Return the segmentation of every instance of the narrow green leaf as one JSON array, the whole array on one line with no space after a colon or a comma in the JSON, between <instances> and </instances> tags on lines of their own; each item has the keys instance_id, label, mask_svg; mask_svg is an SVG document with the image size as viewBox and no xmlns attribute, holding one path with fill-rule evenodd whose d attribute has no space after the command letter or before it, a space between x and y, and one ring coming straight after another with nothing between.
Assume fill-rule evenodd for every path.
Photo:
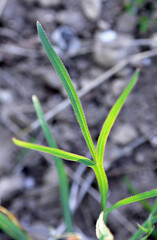
<instances>
[{"instance_id":1,"label":"narrow green leaf","mask_svg":"<svg viewBox=\"0 0 157 240\"><path fill-rule=\"evenodd\" d=\"M142 226L143 225L137 224L140 229L144 232L148 234L149 233L149 229Z\"/></svg>"},{"instance_id":2,"label":"narrow green leaf","mask_svg":"<svg viewBox=\"0 0 157 240\"><path fill-rule=\"evenodd\" d=\"M151 214L153 215L157 214L157 199L156 199L152 207Z\"/></svg>"},{"instance_id":3,"label":"narrow green leaf","mask_svg":"<svg viewBox=\"0 0 157 240\"><path fill-rule=\"evenodd\" d=\"M81 128L82 132L90 151L92 155L94 160L96 161L96 153L94 145L88 129L88 128L84 114L80 101L78 97L75 89L70 78L68 73L60 59L53 49L50 42L47 37L42 27L38 21L37 24L37 28L39 36L41 40L43 46L48 56L50 61L57 73L63 85L64 86L70 100L75 113L77 119Z\"/></svg>"},{"instance_id":4,"label":"narrow green leaf","mask_svg":"<svg viewBox=\"0 0 157 240\"><path fill-rule=\"evenodd\" d=\"M25 148L39 151L51 154L55 156L63 158L63 159L73 161L80 162L84 161L83 163L86 165L91 167L95 165L95 163L91 160L82 156L75 154L64 151L59 149L47 147L35 144L29 143L13 138L13 142L17 145Z\"/></svg>"},{"instance_id":5,"label":"narrow green leaf","mask_svg":"<svg viewBox=\"0 0 157 240\"><path fill-rule=\"evenodd\" d=\"M143 231L140 229L138 229L134 235L130 238L128 239L131 240L137 240L142 239L141 236L143 235ZM152 225L153 224L157 223L157 216L153 216L151 220L152 221ZM146 228L148 227L148 220L146 221L145 222L142 226ZM154 233L153 231L152 235Z\"/></svg>"},{"instance_id":6,"label":"narrow green leaf","mask_svg":"<svg viewBox=\"0 0 157 240\"><path fill-rule=\"evenodd\" d=\"M31 238L26 235L21 229L17 227L14 223L1 213L0 214L0 229L10 236L12 238L15 240L31 240Z\"/></svg>"},{"instance_id":7,"label":"narrow green leaf","mask_svg":"<svg viewBox=\"0 0 157 240\"><path fill-rule=\"evenodd\" d=\"M108 180L105 172L103 167L97 164L93 167L93 171L94 170L96 176L99 188L101 199L102 210L105 211L106 211L107 198L108 194Z\"/></svg>"},{"instance_id":8,"label":"narrow green leaf","mask_svg":"<svg viewBox=\"0 0 157 240\"><path fill-rule=\"evenodd\" d=\"M68 232L73 232L73 225L72 218L70 210L69 201L69 186L65 168L64 165L64 164L61 158L54 156L53 155L54 162L57 170L59 181L59 185L60 195L62 210L66 226L67 233ZM58 148L52 134L46 121L45 120L43 112L39 101L37 97L35 96L32 97L32 98L37 115L40 121L41 125L43 131L47 142L49 146L54 148Z\"/></svg>"},{"instance_id":9,"label":"narrow green leaf","mask_svg":"<svg viewBox=\"0 0 157 240\"><path fill-rule=\"evenodd\" d=\"M112 211L115 209L125 205L140 201L150 198L155 197L157 196L157 189L155 189L150 191L149 191L135 195L131 197L127 198L124 199L118 202L107 210L105 213L105 217L106 216Z\"/></svg>"},{"instance_id":10,"label":"narrow green leaf","mask_svg":"<svg viewBox=\"0 0 157 240\"><path fill-rule=\"evenodd\" d=\"M121 109L125 102L127 97L131 91L135 84L138 78L139 74L139 70L137 70L134 74L130 82L125 89L117 101L114 105L109 113L107 118L104 123L100 134L99 137L97 145L97 161L98 163L103 165L103 159L104 151L107 139L111 129Z\"/></svg>"},{"instance_id":11,"label":"narrow green leaf","mask_svg":"<svg viewBox=\"0 0 157 240\"><path fill-rule=\"evenodd\" d=\"M137 195L138 194L137 190L133 187L130 181L127 177L124 177L124 181L128 189L132 195ZM148 201L144 200L142 201L141 202L141 203L146 210L150 212L151 212L151 208L152 208L150 204L149 205Z\"/></svg>"},{"instance_id":12,"label":"narrow green leaf","mask_svg":"<svg viewBox=\"0 0 157 240\"><path fill-rule=\"evenodd\" d=\"M151 213L148 218L143 224L142 227L153 230L152 233L152 234L155 240L156 238L157 240L157 231L154 229L152 229L153 227L152 223L153 224L157 222L157 216L152 216L155 215L156 215L157 211L157 201L156 199L152 207L151 212ZM134 232L134 235L128 240L137 240L141 239L141 234L142 236L143 232L141 229L141 228L137 230L135 234Z\"/></svg>"}]
</instances>

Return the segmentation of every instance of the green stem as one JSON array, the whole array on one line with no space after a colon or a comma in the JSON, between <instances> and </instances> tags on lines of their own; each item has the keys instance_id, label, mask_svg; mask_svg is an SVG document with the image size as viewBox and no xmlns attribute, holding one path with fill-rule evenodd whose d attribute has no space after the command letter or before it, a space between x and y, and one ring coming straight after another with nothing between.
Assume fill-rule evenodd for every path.
<instances>
[{"instance_id":1,"label":"green stem","mask_svg":"<svg viewBox=\"0 0 157 240\"><path fill-rule=\"evenodd\" d=\"M67 229L67 232L73 232L73 226L72 217L70 212L69 201L69 186L67 176L65 169L64 164L62 160L63 159L57 159L57 162L55 159L54 162L58 173L59 183L60 197L61 203L63 214Z\"/></svg>"},{"instance_id":2,"label":"green stem","mask_svg":"<svg viewBox=\"0 0 157 240\"><path fill-rule=\"evenodd\" d=\"M97 180L99 188L101 199L102 210L105 211L106 209L107 200L108 188L108 182L106 174L102 165L96 164L97 165L93 166L93 169L95 173Z\"/></svg>"},{"instance_id":3,"label":"green stem","mask_svg":"<svg viewBox=\"0 0 157 240\"><path fill-rule=\"evenodd\" d=\"M67 176L64 165L63 161L61 158L54 156L53 158L57 170L59 182L60 197L63 214L63 215L65 221L66 227L67 232L73 232L73 222L70 210L69 203L69 185ZM43 112L39 101L37 97L35 96L33 96L33 101L36 112L41 124L42 129L44 133L46 140L49 146L54 148L58 148L54 139L52 135L49 127L46 121L45 120Z\"/></svg>"}]
</instances>

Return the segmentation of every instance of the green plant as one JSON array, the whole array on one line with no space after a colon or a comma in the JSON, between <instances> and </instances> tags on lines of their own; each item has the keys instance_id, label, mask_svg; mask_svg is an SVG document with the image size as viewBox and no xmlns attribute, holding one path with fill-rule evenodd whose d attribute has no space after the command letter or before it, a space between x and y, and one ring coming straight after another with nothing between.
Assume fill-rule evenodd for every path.
<instances>
[{"instance_id":1,"label":"green plant","mask_svg":"<svg viewBox=\"0 0 157 240\"><path fill-rule=\"evenodd\" d=\"M59 182L60 197L61 201L62 210L66 226L67 233L68 232L73 232L73 225L72 218L69 206L69 186L67 177L63 161L60 157L54 156L53 159L57 170ZM32 98L36 112L37 115L40 121L41 125L43 131L47 142L50 147L57 148L57 147L56 143L46 122L44 118L44 115L40 105L40 103L37 97L35 96L32 97Z\"/></svg>"},{"instance_id":2,"label":"green plant","mask_svg":"<svg viewBox=\"0 0 157 240\"><path fill-rule=\"evenodd\" d=\"M19 223L15 216L8 211L8 210L1 206L0 207L0 229L1 229L11 237L15 240L32 240L32 238L27 235Z\"/></svg>"},{"instance_id":3,"label":"green plant","mask_svg":"<svg viewBox=\"0 0 157 240\"><path fill-rule=\"evenodd\" d=\"M142 235L146 233L147 235L143 238L142 238L143 240L146 239L152 234L155 239L157 238L157 232L154 228L152 224L156 221L154 220L157 215L157 201L156 199L152 207L147 200L144 200L140 202L144 209L150 213L150 214L147 220L142 226L138 224L139 228L139 230L129 239L132 240L138 240ZM134 195L138 194L138 192L133 186L127 176L124 177L124 182L126 185L126 186L133 196ZM153 223L152 223L152 219L153 221Z\"/></svg>"},{"instance_id":4,"label":"green plant","mask_svg":"<svg viewBox=\"0 0 157 240\"><path fill-rule=\"evenodd\" d=\"M63 158L67 160L79 162L84 164L93 169L95 173L97 180L100 192L101 198L102 212L97 222L97 227L96 231L98 239L104 239L108 240L113 239L113 237L110 231L106 226L108 214L115 209L125 205L139 201L145 200L145 199L157 196L157 189L135 195L128 198L122 200L118 202L109 208L106 208L108 192L108 182L106 174L103 167L103 159L104 151L107 139L111 129L121 109L124 104L127 97L136 83L139 75L139 69L135 72L130 82L125 89L109 113L107 118L104 123L98 139L97 145L97 149L95 149L87 124L81 104L73 85L71 80L63 64L53 49L42 27L38 21L37 26L39 36L41 40L43 46L48 56L50 61L55 69L60 78L65 89L68 95L75 113L77 119L88 147L92 155L93 160L89 159L85 157L64 151L59 149L47 147L18 140L14 138L13 141L16 145L30 149L48 153L52 154L54 156ZM38 102L36 98L34 98L34 102Z\"/></svg>"},{"instance_id":5,"label":"green plant","mask_svg":"<svg viewBox=\"0 0 157 240\"><path fill-rule=\"evenodd\" d=\"M157 5L156 1L138 0L128 0L127 4L125 4L125 9L132 15L136 16L138 21L138 27L141 33L146 33L149 29L151 25L154 27L155 27L157 23L157 19L155 15L155 10L156 12Z\"/></svg>"}]
</instances>

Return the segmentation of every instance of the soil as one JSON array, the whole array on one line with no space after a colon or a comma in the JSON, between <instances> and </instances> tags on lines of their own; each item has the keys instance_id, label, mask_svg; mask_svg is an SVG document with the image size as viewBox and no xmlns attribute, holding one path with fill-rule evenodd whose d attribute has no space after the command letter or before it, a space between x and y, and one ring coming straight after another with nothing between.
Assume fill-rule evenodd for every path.
<instances>
[{"instance_id":1,"label":"soil","mask_svg":"<svg viewBox=\"0 0 157 240\"><path fill-rule=\"evenodd\" d=\"M94 46L99 43L99 34L107 30L113 30L120 36L126 36L132 39L151 39L156 30L156 26L151 22L149 29L146 33L140 33L138 15L132 16L124 9L124 1L110 0L100 1L101 8L99 13L89 16L81 6L81 1L64 0L48 1L41 0L39 1L1 0L4 4L0 2L0 146L0 192L1 204L15 214L22 225L34 239L42 240L55 239L49 235L49 228L56 228L56 234L62 233L64 228L59 198L58 180L54 165L49 163L49 157L35 152L22 150L12 144L11 138L15 136L28 141L36 141L40 144L46 144L41 129L35 127L31 130L32 123L37 120L31 99L32 95L37 95L41 102L45 113L53 109L68 98L56 74L50 64L38 38L36 28L36 20L40 21L68 70L75 87L78 91L85 86L89 86L94 80L122 59L127 59L128 55L126 55L153 49L149 44L134 47L130 54L126 48L115 48L116 54L110 62L110 66L97 60L98 55ZM80 98L95 146L103 123L110 109L130 79L136 67L141 67L140 78L128 99L117 120L109 137L104 157L104 164L109 182L109 204L113 204L121 199L131 195L124 182L124 176L128 177L135 189L139 192L147 191L156 188L157 174L157 85L156 77L157 73L157 57L155 56L136 63L127 65L98 86ZM101 211L100 198L96 181L90 169L85 168L79 164L65 161L71 189L70 206L75 206L74 221L75 231L81 235L84 240L96 239L95 232L95 223ZM52 117L48 121L55 139L60 149L90 157L89 153L74 115L72 108L70 105ZM120 208L109 216L108 225L116 240L128 240L138 228L137 223L142 224L150 214L139 202ZM0 231L0 240L10 240L8 236ZM156 199L150 199L148 203L153 204ZM153 9L153 15L157 14L157 9ZM102 51L105 57L105 47L103 47ZM108 56L113 54L112 48ZM102 59L101 51L100 52L100 59ZM21 134L22 129L26 130Z\"/></svg>"}]
</instances>

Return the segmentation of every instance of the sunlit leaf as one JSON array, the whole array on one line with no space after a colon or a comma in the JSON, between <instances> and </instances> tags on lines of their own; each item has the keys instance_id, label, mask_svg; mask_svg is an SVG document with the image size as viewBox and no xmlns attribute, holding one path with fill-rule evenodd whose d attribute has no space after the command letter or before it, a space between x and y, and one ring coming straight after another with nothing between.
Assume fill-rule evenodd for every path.
<instances>
[{"instance_id":1,"label":"sunlit leaf","mask_svg":"<svg viewBox=\"0 0 157 240\"><path fill-rule=\"evenodd\" d=\"M68 73L60 59L52 47L50 42L47 37L42 27L38 21L37 24L37 28L39 36L41 40L43 46L48 56L50 61L57 73L67 93L72 105L77 119L79 123L84 137L86 141L90 151L92 155L94 160L96 160L96 153L94 145L88 129L88 128L84 114L81 104L75 89L70 78Z\"/></svg>"},{"instance_id":2,"label":"sunlit leaf","mask_svg":"<svg viewBox=\"0 0 157 240\"><path fill-rule=\"evenodd\" d=\"M82 156L67 152L59 149L47 147L39 145L26 142L18 140L18 139L13 138L13 141L16 145L27 148L28 149L36 150L42 152L48 153L53 155L64 159L67 160L73 161L80 162L86 165L91 167L95 165L95 163L91 160Z\"/></svg>"},{"instance_id":3,"label":"sunlit leaf","mask_svg":"<svg viewBox=\"0 0 157 240\"><path fill-rule=\"evenodd\" d=\"M32 240L32 238L27 235L22 228L18 221L13 214L11 214L8 210L1 206L0 207L0 229L10 236L12 238L15 240Z\"/></svg>"},{"instance_id":4,"label":"sunlit leaf","mask_svg":"<svg viewBox=\"0 0 157 240\"><path fill-rule=\"evenodd\" d=\"M69 186L67 177L66 172L63 161L61 158L54 156L53 155L53 159L57 170L59 182L59 186L61 203L63 214L66 226L66 230L69 232L73 232L73 223L70 209L69 202ZM35 96L32 97L32 98L37 115L40 121L41 125L43 131L47 142L49 146L54 148L58 148L56 144L52 134L46 121L45 120L43 112L39 101L37 97Z\"/></svg>"},{"instance_id":5,"label":"sunlit leaf","mask_svg":"<svg viewBox=\"0 0 157 240\"><path fill-rule=\"evenodd\" d=\"M107 214L109 213L115 209L125 205L133 203L144 200L149 198L156 197L157 195L157 189L156 189L149 191L145 192L129 197L122 200L121 200L109 208L105 213L105 215L109 215Z\"/></svg>"},{"instance_id":6,"label":"sunlit leaf","mask_svg":"<svg viewBox=\"0 0 157 240\"><path fill-rule=\"evenodd\" d=\"M121 109L125 102L127 97L131 91L135 84L137 80L139 75L139 71L137 70L133 76L132 79L123 92L117 101L114 105L109 113L107 118L104 123L100 134L99 137L97 147L97 162L102 165L103 165L103 159L104 151L107 139L113 125Z\"/></svg>"}]
</instances>

